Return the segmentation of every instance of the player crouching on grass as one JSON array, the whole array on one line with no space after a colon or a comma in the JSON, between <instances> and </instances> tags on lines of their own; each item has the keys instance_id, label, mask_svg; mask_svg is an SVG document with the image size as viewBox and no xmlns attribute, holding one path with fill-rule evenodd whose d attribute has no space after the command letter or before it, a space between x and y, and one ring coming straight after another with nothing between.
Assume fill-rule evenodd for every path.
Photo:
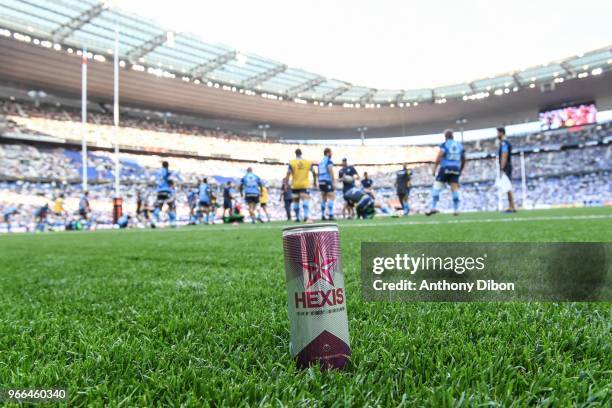
<instances>
[{"instance_id":1,"label":"player crouching on grass","mask_svg":"<svg viewBox=\"0 0 612 408\"><path fill-rule=\"evenodd\" d=\"M174 188L174 183L171 178L172 174L169 169L169 163L166 161L162 161L162 168L156 173L157 193L157 198L155 204L155 208L153 212L153 218L151 224L151 228L156 228L157 224L159 221L159 215L163 208L164 204L166 204L168 209L168 216L171 227L176 227L176 210Z\"/></svg>"},{"instance_id":2,"label":"player crouching on grass","mask_svg":"<svg viewBox=\"0 0 612 408\"><path fill-rule=\"evenodd\" d=\"M500 190L500 194L507 193L508 203L508 208L503 212L510 213L515 213L516 209L513 196L511 179L512 177L512 165L511 160L512 146L506 139L506 133L505 128L501 127L497 129L497 137L499 141L498 160L499 158L499 176L496 184Z\"/></svg>"},{"instance_id":3,"label":"player crouching on grass","mask_svg":"<svg viewBox=\"0 0 612 408\"><path fill-rule=\"evenodd\" d=\"M244 197L247 204L250 217L253 224L256 222L255 211L257 205L260 201L262 183L260 178L254 174L252 168L248 166L245 176L242 178L240 186L240 192ZM256 219L263 222L260 217Z\"/></svg>"},{"instance_id":4,"label":"player crouching on grass","mask_svg":"<svg viewBox=\"0 0 612 408\"><path fill-rule=\"evenodd\" d=\"M432 190L432 202L430 210L425 213L428 216L438 213L437 206L441 190L447 182L451 186L454 215L459 215L459 209L460 198L459 189L459 177L465 165L465 152L462 143L455 141L453 137L453 130L447 129L444 133L446 141L439 146L440 149L434 164L433 173L435 180ZM439 165L440 170L436 173Z\"/></svg>"},{"instance_id":5,"label":"player crouching on grass","mask_svg":"<svg viewBox=\"0 0 612 408\"><path fill-rule=\"evenodd\" d=\"M373 197L362 189L357 187L353 187L345 192L344 195L345 200L353 207L356 213L358 219L370 219L374 217L375 213L375 202Z\"/></svg>"}]
</instances>

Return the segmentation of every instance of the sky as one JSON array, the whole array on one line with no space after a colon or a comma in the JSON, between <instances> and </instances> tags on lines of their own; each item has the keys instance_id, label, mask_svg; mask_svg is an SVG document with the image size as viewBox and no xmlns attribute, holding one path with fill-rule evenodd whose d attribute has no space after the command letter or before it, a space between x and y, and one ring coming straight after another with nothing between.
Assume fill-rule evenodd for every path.
<instances>
[{"instance_id":1,"label":"sky","mask_svg":"<svg viewBox=\"0 0 612 408\"><path fill-rule=\"evenodd\" d=\"M205 42L221 43L243 52L252 53L328 77L379 89L408 89L439 86L469 81L572 56L587 51L612 45L612 1L608 0L486 0L419 0L311 0L307 1L275 0L224 0L210 1L178 0L115 0L119 7L156 21L168 29L198 34Z\"/></svg>"}]
</instances>

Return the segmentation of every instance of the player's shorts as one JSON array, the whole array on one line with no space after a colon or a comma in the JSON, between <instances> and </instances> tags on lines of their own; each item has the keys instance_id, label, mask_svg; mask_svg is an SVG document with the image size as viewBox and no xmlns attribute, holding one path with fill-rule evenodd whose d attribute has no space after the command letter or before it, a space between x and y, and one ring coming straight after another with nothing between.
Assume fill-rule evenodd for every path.
<instances>
[{"instance_id":1,"label":"player's shorts","mask_svg":"<svg viewBox=\"0 0 612 408\"><path fill-rule=\"evenodd\" d=\"M155 202L156 207L160 207L166 204L171 207L173 207L175 198L172 192L166 191L159 191L157 194L156 204Z\"/></svg>"},{"instance_id":2,"label":"player's shorts","mask_svg":"<svg viewBox=\"0 0 612 408\"><path fill-rule=\"evenodd\" d=\"M232 200L224 200L223 204L223 208L226 209L230 209L232 208L231 201Z\"/></svg>"},{"instance_id":3,"label":"player's shorts","mask_svg":"<svg viewBox=\"0 0 612 408\"><path fill-rule=\"evenodd\" d=\"M245 196L245 200L247 204L255 204L259 203L260 197L259 195L253 194L248 194L246 195Z\"/></svg>"},{"instance_id":4,"label":"player's shorts","mask_svg":"<svg viewBox=\"0 0 612 408\"><path fill-rule=\"evenodd\" d=\"M331 182L332 181L320 180L319 183L319 188L321 192L329 193L334 191L334 188Z\"/></svg>"},{"instance_id":5,"label":"player's shorts","mask_svg":"<svg viewBox=\"0 0 612 408\"><path fill-rule=\"evenodd\" d=\"M79 209L79 215L84 218L87 218L87 211L83 209Z\"/></svg>"},{"instance_id":6,"label":"player's shorts","mask_svg":"<svg viewBox=\"0 0 612 408\"><path fill-rule=\"evenodd\" d=\"M174 197L172 193L167 191L161 191L157 193L157 202L160 203L166 203L174 200Z\"/></svg>"},{"instance_id":7,"label":"player's shorts","mask_svg":"<svg viewBox=\"0 0 612 408\"><path fill-rule=\"evenodd\" d=\"M292 189L292 194L294 198L298 197L303 194L305 195L309 195L310 193L309 189L305 188L307 189Z\"/></svg>"},{"instance_id":8,"label":"player's shorts","mask_svg":"<svg viewBox=\"0 0 612 408\"><path fill-rule=\"evenodd\" d=\"M506 166L506 167L503 171L503 172L511 181L512 177L512 167L510 166Z\"/></svg>"},{"instance_id":9,"label":"player's shorts","mask_svg":"<svg viewBox=\"0 0 612 408\"><path fill-rule=\"evenodd\" d=\"M459 183L460 170L457 168L447 168L441 167L438 171L438 173L435 180L442 183Z\"/></svg>"},{"instance_id":10,"label":"player's shorts","mask_svg":"<svg viewBox=\"0 0 612 408\"><path fill-rule=\"evenodd\" d=\"M502 194L512 191L512 184L510 179L505 172L503 173L502 173L500 178L496 180L496 185Z\"/></svg>"},{"instance_id":11,"label":"player's shorts","mask_svg":"<svg viewBox=\"0 0 612 408\"><path fill-rule=\"evenodd\" d=\"M198 203L200 208L201 207L210 207L211 205L210 201L205 200L201 200Z\"/></svg>"},{"instance_id":12,"label":"player's shorts","mask_svg":"<svg viewBox=\"0 0 612 408\"><path fill-rule=\"evenodd\" d=\"M409 197L411 188L409 187L408 187L404 190L400 190L396 191L396 193L400 202L402 202L406 200Z\"/></svg>"},{"instance_id":13,"label":"player's shorts","mask_svg":"<svg viewBox=\"0 0 612 408\"><path fill-rule=\"evenodd\" d=\"M266 208L267 204L267 202L260 202L260 206L263 208Z\"/></svg>"}]
</instances>

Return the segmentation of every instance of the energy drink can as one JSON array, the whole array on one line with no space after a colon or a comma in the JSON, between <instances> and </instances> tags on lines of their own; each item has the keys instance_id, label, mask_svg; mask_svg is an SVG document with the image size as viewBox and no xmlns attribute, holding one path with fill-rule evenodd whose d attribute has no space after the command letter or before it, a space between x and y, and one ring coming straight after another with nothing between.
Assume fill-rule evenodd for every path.
<instances>
[{"instance_id":1,"label":"energy drink can","mask_svg":"<svg viewBox=\"0 0 612 408\"><path fill-rule=\"evenodd\" d=\"M290 352L297 362L298 367L304 368L314 364L319 364L322 370L333 368L343 368L351 354L346 306L346 295L340 253L339 232L337 224L322 223L288 227L283 230L283 241L288 298L288 306L290 326Z\"/></svg>"}]
</instances>

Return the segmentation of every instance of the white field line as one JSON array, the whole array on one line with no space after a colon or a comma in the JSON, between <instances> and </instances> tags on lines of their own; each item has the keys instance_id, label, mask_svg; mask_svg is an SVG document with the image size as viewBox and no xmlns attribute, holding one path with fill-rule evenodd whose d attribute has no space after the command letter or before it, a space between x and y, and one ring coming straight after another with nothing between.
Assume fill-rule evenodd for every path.
<instances>
[{"instance_id":1,"label":"white field line","mask_svg":"<svg viewBox=\"0 0 612 408\"><path fill-rule=\"evenodd\" d=\"M442 220L437 220L433 219L421 221L409 220L399 220L393 222L360 221L352 223L343 223L339 224L341 229L348 228L375 227L394 227L400 225L429 225L452 224L492 223L542 221L567 220L586 220L607 219L612 218L612 214L595 214L597 215L557 216L510 217L506 218L460 219ZM285 224L281 225L268 224L260 225L258 224L249 230L270 229L281 229L288 225L299 225L298 223L290 224ZM211 232L220 231L239 231L241 226L214 226L207 230ZM194 228L178 228L174 231L194 231ZM197 231L206 231L208 227L202 227ZM140 229L133 229L129 231L143 231ZM158 229L158 231L168 230L168 227L163 229Z\"/></svg>"},{"instance_id":2,"label":"white field line","mask_svg":"<svg viewBox=\"0 0 612 408\"><path fill-rule=\"evenodd\" d=\"M587 220L608 219L612 218L612 214L594 214L592 215L579 215L573 216L569 215L551 216L513 217L504 218L462 219L460 215L458 219L442 220L429 219L421 221L419 220L399 219L395 222L360 221L343 223L339 225L341 229L349 228L374 227L394 227L400 225L411 226L415 225L468 224L493 223L523 222L542 221L569 220ZM124 230L124 233L148 231L153 232L161 232L171 230L177 232L204 232L241 231L240 225L236 226L230 226L225 225L221 226L199 227L198 229L181 227L174 229L167 228L147 229L136 228ZM300 225L296 223L291 224L287 223L280 225L274 223L272 224L257 225L249 229L249 231L275 229L281 229L286 226L291 225ZM89 233L96 233L118 231L113 229L105 229L96 231L79 231L78 234ZM22 233L17 233L13 234L0 234L0 236L15 235L22 235ZM39 236L48 236L48 234L39 234Z\"/></svg>"}]
</instances>

